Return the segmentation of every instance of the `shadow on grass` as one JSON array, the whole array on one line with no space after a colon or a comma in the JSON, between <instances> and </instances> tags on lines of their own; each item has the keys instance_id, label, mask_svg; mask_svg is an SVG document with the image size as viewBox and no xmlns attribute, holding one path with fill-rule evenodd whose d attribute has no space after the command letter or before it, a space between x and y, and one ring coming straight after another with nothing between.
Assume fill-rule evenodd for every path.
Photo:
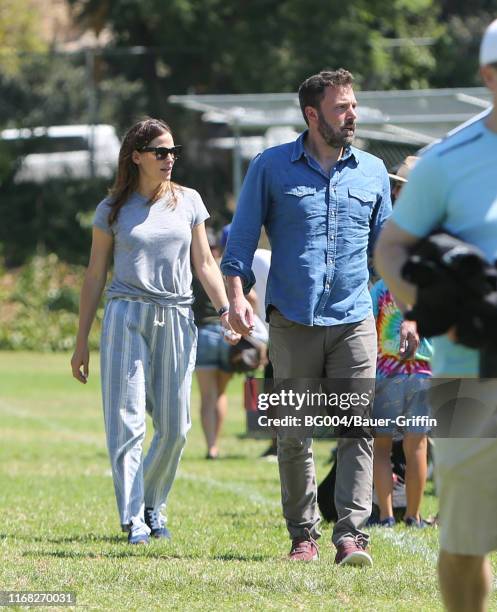
<instances>
[{"instance_id":1,"label":"shadow on grass","mask_svg":"<svg viewBox=\"0 0 497 612\"><path fill-rule=\"evenodd\" d=\"M200 456L192 456L184 459L181 463L195 463L199 462L209 464L211 465L219 463L223 463L231 461L237 461L251 459L247 455L241 454L231 454L227 455L221 454L214 460L207 460L204 455Z\"/></svg>"},{"instance_id":2,"label":"shadow on grass","mask_svg":"<svg viewBox=\"0 0 497 612\"><path fill-rule=\"evenodd\" d=\"M203 557L194 555L173 553L168 553L167 550L152 550L148 547L128 547L127 545L121 550L113 550L97 552L89 552L70 550L43 550L27 551L22 553L23 557L39 559L44 557L60 559L106 559L111 558L116 559L135 558L152 559L175 560L197 560L206 561L210 560L223 562L230 561L259 562L266 562L272 559L270 556L266 556L259 554L244 554L226 553Z\"/></svg>"},{"instance_id":3,"label":"shadow on grass","mask_svg":"<svg viewBox=\"0 0 497 612\"><path fill-rule=\"evenodd\" d=\"M45 536L47 537L40 536L5 534L0 534L0 541L10 539L23 542L49 544L83 544L102 543L115 544L126 543L126 535L99 535L91 534L67 536L55 537Z\"/></svg>"},{"instance_id":4,"label":"shadow on grass","mask_svg":"<svg viewBox=\"0 0 497 612\"><path fill-rule=\"evenodd\" d=\"M116 559L131 558L162 559L166 560L177 559L193 559L197 557L185 555L169 554L165 551L156 550L152 552L148 547L142 546L137 548L126 545L122 550L113 550L97 552L89 552L69 550L60 550L50 551L44 550L28 551L23 553L23 557L39 558L46 557L64 559L105 559L112 558Z\"/></svg>"},{"instance_id":5,"label":"shadow on grass","mask_svg":"<svg viewBox=\"0 0 497 612\"><path fill-rule=\"evenodd\" d=\"M259 554L250 554L228 553L221 554L213 555L212 559L219 561L242 561L263 562L271 560L273 558L270 556L266 556Z\"/></svg>"},{"instance_id":6,"label":"shadow on grass","mask_svg":"<svg viewBox=\"0 0 497 612\"><path fill-rule=\"evenodd\" d=\"M16 536L15 539L27 541L31 542L57 544L73 544L104 543L117 544L126 542L126 535L104 535L86 534L84 535L79 535L55 537L27 536Z\"/></svg>"}]
</instances>

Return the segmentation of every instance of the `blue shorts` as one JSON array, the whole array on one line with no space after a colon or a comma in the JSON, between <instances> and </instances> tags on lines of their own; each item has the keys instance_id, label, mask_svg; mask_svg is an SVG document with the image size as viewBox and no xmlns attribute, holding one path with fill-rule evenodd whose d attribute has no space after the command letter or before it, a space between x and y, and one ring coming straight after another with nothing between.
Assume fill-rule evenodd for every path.
<instances>
[{"instance_id":1,"label":"blue shorts","mask_svg":"<svg viewBox=\"0 0 497 612\"><path fill-rule=\"evenodd\" d=\"M400 375L376 380L374 401L372 415L374 419L388 419L387 423L375 427L375 433L381 435L393 435L398 432L407 433L426 434L430 429L428 422L430 415L430 408L428 398L429 376L415 375Z\"/></svg>"},{"instance_id":2,"label":"blue shorts","mask_svg":"<svg viewBox=\"0 0 497 612\"><path fill-rule=\"evenodd\" d=\"M196 362L196 368L209 369L219 369L228 372L232 372L229 358L230 346L223 338L222 333L222 326L218 324L203 325L198 327L198 336Z\"/></svg>"}]
</instances>

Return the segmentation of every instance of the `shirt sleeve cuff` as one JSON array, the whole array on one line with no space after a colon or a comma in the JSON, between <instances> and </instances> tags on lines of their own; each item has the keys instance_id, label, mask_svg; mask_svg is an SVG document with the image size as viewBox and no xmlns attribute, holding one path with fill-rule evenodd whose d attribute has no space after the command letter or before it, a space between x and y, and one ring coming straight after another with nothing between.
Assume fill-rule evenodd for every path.
<instances>
[{"instance_id":1,"label":"shirt sleeve cuff","mask_svg":"<svg viewBox=\"0 0 497 612\"><path fill-rule=\"evenodd\" d=\"M109 225L103 222L95 221L94 221L92 225L97 228L103 231L107 234L111 236L113 236L113 232Z\"/></svg>"},{"instance_id":2,"label":"shirt sleeve cuff","mask_svg":"<svg viewBox=\"0 0 497 612\"><path fill-rule=\"evenodd\" d=\"M247 294L251 289L255 283L255 277L251 269L247 266L241 262L223 262L221 266L221 270L225 276L238 276L242 279L242 283L244 294Z\"/></svg>"}]
</instances>

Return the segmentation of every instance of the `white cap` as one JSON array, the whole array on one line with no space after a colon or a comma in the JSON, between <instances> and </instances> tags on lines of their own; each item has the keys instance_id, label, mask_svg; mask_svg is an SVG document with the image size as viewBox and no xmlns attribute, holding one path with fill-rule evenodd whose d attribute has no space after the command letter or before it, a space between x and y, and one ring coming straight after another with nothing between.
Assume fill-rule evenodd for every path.
<instances>
[{"instance_id":1,"label":"white cap","mask_svg":"<svg viewBox=\"0 0 497 612\"><path fill-rule=\"evenodd\" d=\"M497 18L488 26L483 36L480 48L480 64L481 66L497 62Z\"/></svg>"}]
</instances>

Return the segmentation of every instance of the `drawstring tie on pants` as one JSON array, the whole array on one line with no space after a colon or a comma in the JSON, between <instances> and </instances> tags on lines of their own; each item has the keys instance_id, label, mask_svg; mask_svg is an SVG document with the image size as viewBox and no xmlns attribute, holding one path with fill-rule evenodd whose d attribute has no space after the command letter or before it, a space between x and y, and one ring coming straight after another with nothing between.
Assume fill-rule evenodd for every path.
<instances>
[{"instance_id":1,"label":"drawstring tie on pants","mask_svg":"<svg viewBox=\"0 0 497 612\"><path fill-rule=\"evenodd\" d=\"M165 326L166 320L165 312L165 308L157 305L155 305L155 314L153 324L154 326L158 326L162 327ZM160 319L159 317L160 314Z\"/></svg>"}]
</instances>

